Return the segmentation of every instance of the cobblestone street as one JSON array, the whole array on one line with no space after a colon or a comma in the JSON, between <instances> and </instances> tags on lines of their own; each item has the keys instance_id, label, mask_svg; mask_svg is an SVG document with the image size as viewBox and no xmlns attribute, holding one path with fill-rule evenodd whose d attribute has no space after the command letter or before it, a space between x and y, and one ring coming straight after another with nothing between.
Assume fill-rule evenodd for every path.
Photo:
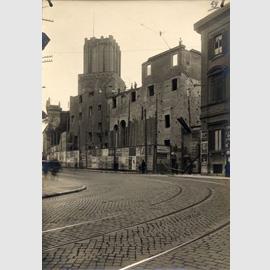
<instances>
[{"instance_id":1,"label":"cobblestone street","mask_svg":"<svg viewBox=\"0 0 270 270\"><path fill-rule=\"evenodd\" d=\"M66 170L57 176L63 182L74 183L74 186L86 186L87 189L79 192L50 198L43 199L43 269L217 269L229 269L229 180L214 179L186 178L178 176L165 176L93 172L82 170Z\"/></svg>"}]
</instances>

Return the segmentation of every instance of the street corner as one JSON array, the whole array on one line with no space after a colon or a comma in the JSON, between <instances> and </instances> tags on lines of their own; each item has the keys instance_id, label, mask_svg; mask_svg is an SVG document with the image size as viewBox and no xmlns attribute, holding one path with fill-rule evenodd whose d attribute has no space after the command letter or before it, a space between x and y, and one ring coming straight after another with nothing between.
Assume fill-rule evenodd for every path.
<instances>
[{"instance_id":1,"label":"street corner","mask_svg":"<svg viewBox=\"0 0 270 270\"><path fill-rule=\"evenodd\" d=\"M51 197L64 195L68 194L82 191L86 189L86 186L84 185L77 184L73 182L73 183L67 180L61 179L56 175L47 175L42 178L42 199Z\"/></svg>"}]
</instances>

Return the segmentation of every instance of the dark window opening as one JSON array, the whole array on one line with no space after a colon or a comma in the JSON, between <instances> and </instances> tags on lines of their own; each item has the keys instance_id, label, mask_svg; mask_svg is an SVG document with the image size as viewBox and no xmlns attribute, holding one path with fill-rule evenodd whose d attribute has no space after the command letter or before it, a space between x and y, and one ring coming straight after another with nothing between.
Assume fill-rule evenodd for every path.
<instances>
[{"instance_id":1,"label":"dark window opening","mask_svg":"<svg viewBox=\"0 0 270 270\"><path fill-rule=\"evenodd\" d=\"M170 126L170 115L165 115L165 128L169 128Z\"/></svg>"},{"instance_id":2,"label":"dark window opening","mask_svg":"<svg viewBox=\"0 0 270 270\"><path fill-rule=\"evenodd\" d=\"M115 108L116 108L117 104L117 102L116 97L113 97L112 102L112 107Z\"/></svg>"},{"instance_id":3,"label":"dark window opening","mask_svg":"<svg viewBox=\"0 0 270 270\"><path fill-rule=\"evenodd\" d=\"M94 91L90 92L89 93L89 97L92 96L94 96Z\"/></svg>"},{"instance_id":4,"label":"dark window opening","mask_svg":"<svg viewBox=\"0 0 270 270\"><path fill-rule=\"evenodd\" d=\"M87 133L89 134L89 141L92 142L93 136L92 137L92 132Z\"/></svg>"},{"instance_id":5,"label":"dark window opening","mask_svg":"<svg viewBox=\"0 0 270 270\"><path fill-rule=\"evenodd\" d=\"M79 103L82 103L82 96L79 96Z\"/></svg>"},{"instance_id":6,"label":"dark window opening","mask_svg":"<svg viewBox=\"0 0 270 270\"><path fill-rule=\"evenodd\" d=\"M78 146L78 136L74 136L74 147L77 148Z\"/></svg>"},{"instance_id":7,"label":"dark window opening","mask_svg":"<svg viewBox=\"0 0 270 270\"><path fill-rule=\"evenodd\" d=\"M172 79L172 91L177 90L178 86L177 83L177 79L175 78L176 79Z\"/></svg>"},{"instance_id":8,"label":"dark window opening","mask_svg":"<svg viewBox=\"0 0 270 270\"><path fill-rule=\"evenodd\" d=\"M80 112L79 115L79 120L82 120L82 112Z\"/></svg>"},{"instance_id":9,"label":"dark window opening","mask_svg":"<svg viewBox=\"0 0 270 270\"><path fill-rule=\"evenodd\" d=\"M166 140L164 140L164 145L166 146L170 146L170 140L168 139Z\"/></svg>"},{"instance_id":10,"label":"dark window opening","mask_svg":"<svg viewBox=\"0 0 270 270\"><path fill-rule=\"evenodd\" d=\"M101 130L102 128L102 123L100 121L98 124L98 129Z\"/></svg>"},{"instance_id":11,"label":"dark window opening","mask_svg":"<svg viewBox=\"0 0 270 270\"><path fill-rule=\"evenodd\" d=\"M222 173L223 168L222 164L213 164L213 173Z\"/></svg>"},{"instance_id":12,"label":"dark window opening","mask_svg":"<svg viewBox=\"0 0 270 270\"><path fill-rule=\"evenodd\" d=\"M73 114L71 117L71 122L73 123L74 122L74 118L75 118Z\"/></svg>"},{"instance_id":13,"label":"dark window opening","mask_svg":"<svg viewBox=\"0 0 270 270\"><path fill-rule=\"evenodd\" d=\"M98 111L102 111L101 110L102 107L100 103L98 106Z\"/></svg>"},{"instance_id":14,"label":"dark window opening","mask_svg":"<svg viewBox=\"0 0 270 270\"><path fill-rule=\"evenodd\" d=\"M225 96L226 82L225 78L225 74L224 72L220 72L218 73L213 75L208 78L209 80L209 101L212 102L216 102L224 100Z\"/></svg>"},{"instance_id":15,"label":"dark window opening","mask_svg":"<svg viewBox=\"0 0 270 270\"><path fill-rule=\"evenodd\" d=\"M150 85L149 87L148 85L148 92L149 96L154 96L154 85Z\"/></svg>"},{"instance_id":16,"label":"dark window opening","mask_svg":"<svg viewBox=\"0 0 270 270\"><path fill-rule=\"evenodd\" d=\"M136 92L134 91L132 92L131 93L131 101L134 102L136 101Z\"/></svg>"}]
</instances>

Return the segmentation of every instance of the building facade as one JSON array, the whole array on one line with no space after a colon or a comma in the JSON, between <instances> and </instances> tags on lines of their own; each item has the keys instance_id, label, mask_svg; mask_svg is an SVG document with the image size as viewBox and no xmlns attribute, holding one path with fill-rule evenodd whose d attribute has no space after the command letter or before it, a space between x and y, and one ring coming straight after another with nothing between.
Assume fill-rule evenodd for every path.
<instances>
[{"instance_id":1,"label":"building facade","mask_svg":"<svg viewBox=\"0 0 270 270\"><path fill-rule=\"evenodd\" d=\"M200 91L201 61L200 51L192 50L187 50L181 42L176 47L149 58L142 66L142 82L139 88L135 82L130 89L126 89L125 83L121 78L121 52L119 46L112 36L106 37L85 39L84 50L84 72L78 76L78 95L70 97L69 128L66 134L59 143L65 141L67 145L65 163L83 167L109 169L138 170L142 160L146 161L148 171L159 171L173 168L177 171L183 171L189 166L193 166L195 172L199 172L200 142L198 135L200 128L201 89Z\"/></svg>"},{"instance_id":2,"label":"building facade","mask_svg":"<svg viewBox=\"0 0 270 270\"><path fill-rule=\"evenodd\" d=\"M189 164L184 164L184 158L199 161L199 137L194 135L200 127L200 73L201 61L200 52L193 50L186 50L184 45L179 42L179 46L149 58L146 62L142 64L142 86L137 87L136 83L132 88L120 93L113 94L109 100L110 114L110 141L109 146L114 147L141 146L148 151L149 158L145 157L148 167L152 170L159 171L158 165L163 157L167 154L175 153L175 167L180 171L184 169ZM186 135L178 119L182 119L190 129L190 133ZM196 139L196 143L192 145L193 140ZM172 166L171 161L167 166ZM198 172L199 168L195 170Z\"/></svg>"},{"instance_id":3,"label":"building facade","mask_svg":"<svg viewBox=\"0 0 270 270\"><path fill-rule=\"evenodd\" d=\"M125 90L125 84L120 76L120 70L121 54L119 46L111 35L107 38L102 37L99 39L95 38L85 39L84 50L84 73L78 75L78 95L70 98L70 133L73 150L79 150L82 152L94 147L104 148L108 146L109 122L109 110L107 101L108 97L112 95L113 92L121 92Z\"/></svg>"},{"instance_id":4,"label":"building facade","mask_svg":"<svg viewBox=\"0 0 270 270\"><path fill-rule=\"evenodd\" d=\"M43 154L42 152L43 159L50 159L57 158L52 156L52 152L66 151L68 150L67 143L63 143L66 137L69 130L69 111L62 111L60 104L56 105L50 104L50 99L48 99L46 103L47 119L47 124L43 132Z\"/></svg>"},{"instance_id":5,"label":"building facade","mask_svg":"<svg viewBox=\"0 0 270 270\"><path fill-rule=\"evenodd\" d=\"M201 136L201 172L206 174L229 175L230 149L230 5L228 4L197 22L194 26L195 31L201 34L201 41L202 64L201 68L202 74L201 78L202 82L201 103L201 123L202 127Z\"/></svg>"}]
</instances>

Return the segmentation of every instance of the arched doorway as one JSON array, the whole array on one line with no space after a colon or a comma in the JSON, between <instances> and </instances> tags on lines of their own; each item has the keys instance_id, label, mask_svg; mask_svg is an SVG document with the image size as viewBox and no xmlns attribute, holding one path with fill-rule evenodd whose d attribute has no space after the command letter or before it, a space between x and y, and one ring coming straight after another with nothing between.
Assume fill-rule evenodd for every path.
<instances>
[{"instance_id":1,"label":"arched doorway","mask_svg":"<svg viewBox=\"0 0 270 270\"><path fill-rule=\"evenodd\" d=\"M125 147L126 145L126 124L125 120L122 120L120 123L120 145L121 147Z\"/></svg>"}]
</instances>

